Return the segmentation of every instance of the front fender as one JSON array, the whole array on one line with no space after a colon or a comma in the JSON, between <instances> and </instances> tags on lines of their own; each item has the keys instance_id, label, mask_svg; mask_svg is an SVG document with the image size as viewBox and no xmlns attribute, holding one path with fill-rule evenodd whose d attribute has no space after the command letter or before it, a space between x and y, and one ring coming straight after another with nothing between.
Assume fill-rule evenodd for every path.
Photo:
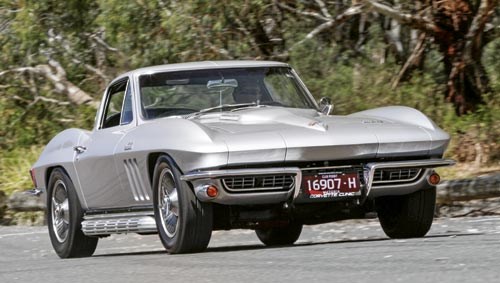
<instances>
[{"instance_id":1,"label":"front fender","mask_svg":"<svg viewBox=\"0 0 500 283\"><path fill-rule=\"evenodd\" d=\"M411 125L419 127L427 133L431 142L431 145L429 151L429 155L436 156L442 156L448 145L450 138L449 134L444 131L429 118L424 114L416 109L404 106L390 106L386 107L382 107L363 111L351 114L350 116L380 119L396 123Z\"/></svg>"},{"instance_id":2,"label":"front fender","mask_svg":"<svg viewBox=\"0 0 500 283\"><path fill-rule=\"evenodd\" d=\"M120 153L127 143L133 143L133 152L144 153L144 157L152 153L162 152L166 153L174 159L182 172L187 172L199 168L217 167L226 165L228 161L228 149L226 144L223 140L218 138L202 126L185 119L179 118L164 118L137 127L129 132L126 137L117 144L117 153Z\"/></svg>"},{"instance_id":3,"label":"front fender","mask_svg":"<svg viewBox=\"0 0 500 283\"><path fill-rule=\"evenodd\" d=\"M413 108L404 106L388 106L384 107L376 108L354 113L348 116L366 117L375 118L380 118L400 122L407 124L414 125L426 128L432 130L439 129L437 125L423 113Z\"/></svg>"}]
</instances>

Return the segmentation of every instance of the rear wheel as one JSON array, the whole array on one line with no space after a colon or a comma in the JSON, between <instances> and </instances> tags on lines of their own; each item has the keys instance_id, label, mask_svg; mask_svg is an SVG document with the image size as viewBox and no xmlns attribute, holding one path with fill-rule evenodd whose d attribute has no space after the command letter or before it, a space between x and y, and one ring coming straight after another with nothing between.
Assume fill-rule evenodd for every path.
<instances>
[{"instance_id":1,"label":"rear wheel","mask_svg":"<svg viewBox=\"0 0 500 283\"><path fill-rule=\"evenodd\" d=\"M84 235L81 229L81 223L83 220L83 212L72 181L63 169L57 168L52 171L49 179L48 188L47 209L48 207L47 220L50 238L53 247L59 257L63 258L86 257L91 256L94 252L98 242L98 238L90 237Z\"/></svg>"},{"instance_id":2,"label":"rear wheel","mask_svg":"<svg viewBox=\"0 0 500 283\"><path fill-rule=\"evenodd\" d=\"M295 222L290 222L287 226L281 227L277 227L262 229L256 229L255 231L257 236L261 242L267 246L288 245L295 243L298 239L301 233L303 225Z\"/></svg>"},{"instance_id":3,"label":"rear wheel","mask_svg":"<svg viewBox=\"0 0 500 283\"><path fill-rule=\"evenodd\" d=\"M153 179L153 184L154 210L157 228L161 241L168 253L174 254L179 253L199 252L205 250L211 238L213 216L211 204L203 203L197 199L188 184L180 180L180 173L171 160L166 156L160 156L157 161L155 168Z\"/></svg>"},{"instance_id":4,"label":"rear wheel","mask_svg":"<svg viewBox=\"0 0 500 283\"><path fill-rule=\"evenodd\" d=\"M391 238L404 238L423 237L429 230L433 221L436 197L436 188L432 187L412 193L412 194L401 196L391 196L376 198L376 204L378 217L385 234Z\"/></svg>"}]
</instances>

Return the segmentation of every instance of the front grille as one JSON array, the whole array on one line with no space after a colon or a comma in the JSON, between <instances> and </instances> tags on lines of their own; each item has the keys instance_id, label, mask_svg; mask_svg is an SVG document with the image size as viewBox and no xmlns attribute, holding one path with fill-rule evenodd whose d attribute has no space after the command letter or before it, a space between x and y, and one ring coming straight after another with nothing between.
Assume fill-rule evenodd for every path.
<instances>
[{"instance_id":1,"label":"front grille","mask_svg":"<svg viewBox=\"0 0 500 283\"><path fill-rule=\"evenodd\" d=\"M222 179L223 184L225 188L229 191L233 192L270 191L288 191L293 187L294 183L294 177L291 175L268 175L264 176L245 176L227 177Z\"/></svg>"},{"instance_id":2,"label":"front grille","mask_svg":"<svg viewBox=\"0 0 500 283\"><path fill-rule=\"evenodd\" d=\"M225 177L221 179L223 185L226 190L231 193L273 192L280 191L289 191L295 187L295 176L291 174L282 174L280 175L244 176L235 176ZM373 180L372 186L375 187L391 185L400 185L412 183L423 176L424 169L420 168L384 168L375 170ZM358 174L359 180L362 187L366 186L365 169L362 164L357 165L332 166L318 167L311 167L301 168L303 175L320 174L350 174L354 173Z\"/></svg>"},{"instance_id":3,"label":"front grille","mask_svg":"<svg viewBox=\"0 0 500 283\"><path fill-rule=\"evenodd\" d=\"M417 179L421 173L422 169L418 168L401 168L397 169L377 169L374 174L373 184L378 184L399 183L408 183L413 181Z\"/></svg>"}]
</instances>

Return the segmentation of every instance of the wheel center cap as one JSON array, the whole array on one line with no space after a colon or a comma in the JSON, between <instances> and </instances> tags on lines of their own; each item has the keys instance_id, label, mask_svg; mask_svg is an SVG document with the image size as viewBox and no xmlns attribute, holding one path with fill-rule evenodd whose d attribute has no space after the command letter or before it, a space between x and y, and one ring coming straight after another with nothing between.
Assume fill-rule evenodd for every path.
<instances>
[{"instance_id":1,"label":"wheel center cap","mask_svg":"<svg viewBox=\"0 0 500 283\"><path fill-rule=\"evenodd\" d=\"M165 196L164 199L164 208L165 212L171 211L170 210L171 205L171 201L169 197L170 196Z\"/></svg>"},{"instance_id":2,"label":"wheel center cap","mask_svg":"<svg viewBox=\"0 0 500 283\"><path fill-rule=\"evenodd\" d=\"M55 208L55 212L54 210L56 218L61 218L62 216L62 210L60 205L57 205Z\"/></svg>"}]
</instances>

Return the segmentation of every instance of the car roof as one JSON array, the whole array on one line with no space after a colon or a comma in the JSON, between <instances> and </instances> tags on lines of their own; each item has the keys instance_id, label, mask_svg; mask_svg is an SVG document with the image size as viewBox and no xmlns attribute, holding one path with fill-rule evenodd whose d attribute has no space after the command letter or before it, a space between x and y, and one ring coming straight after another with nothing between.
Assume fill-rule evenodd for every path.
<instances>
[{"instance_id":1,"label":"car roof","mask_svg":"<svg viewBox=\"0 0 500 283\"><path fill-rule=\"evenodd\" d=\"M258 67L288 67L289 65L285 63L274 61L263 61L241 60L229 60L225 61L203 61L195 62L179 63L160 65L141 68L130 71L121 75L112 81L116 81L126 76L137 76L145 74L151 74L161 72L177 71L194 70L213 69L226 68L235 68Z\"/></svg>"}]
</instances>

